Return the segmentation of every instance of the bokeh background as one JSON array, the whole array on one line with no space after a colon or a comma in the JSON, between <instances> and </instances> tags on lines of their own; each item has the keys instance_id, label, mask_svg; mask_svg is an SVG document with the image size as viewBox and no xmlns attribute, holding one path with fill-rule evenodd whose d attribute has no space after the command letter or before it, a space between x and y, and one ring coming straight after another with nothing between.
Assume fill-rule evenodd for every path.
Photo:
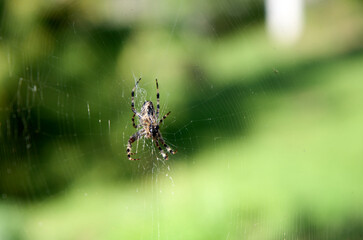
<instances>
[{"instance_id":1,"label":"bokeh background","mask_svg":"<svg viewBox=\"0 0 363 240\"><path fill-rule=\"evenodd\" d=\"M267 239L363 239L363 233L363 16L363 3L358 0L326 0L294 1L297 5L280 4L281 0L175 1L122 0L90 1L9 0L0 2L0 239ZM132 88L139 77L143 77L136 91L136 105L138 109L146 99L156 101L155 78L159 79L162 114L173 111L161 128L166 142L179 152L167 161L163 160L150 140L141 139L133 147L141 161L131 162L126 157L127 140L136 130L132 128L130 104Z\"/></svg>"}]
</instances>

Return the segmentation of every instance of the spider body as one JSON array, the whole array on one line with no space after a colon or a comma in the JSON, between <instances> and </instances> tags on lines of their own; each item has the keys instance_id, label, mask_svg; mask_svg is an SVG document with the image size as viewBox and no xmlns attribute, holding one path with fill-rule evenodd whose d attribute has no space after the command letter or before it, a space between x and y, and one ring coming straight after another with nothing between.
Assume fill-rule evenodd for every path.
<instances>
[{"instance_id":1,"label":"spider body","mask_svg":"<svg viewBox=\"0 0 363 240\"><path fill-rule=\"evenodd\" d=\"M160 98L158 87L158 82L156 78L157 98L157 106L156 111L151 101L145 101L141 109L140 113L136 111L134 101L134 93L137 85L141 79L140 77L133 89L131 95L131 109L134 113L132 120L134 129L141 128L140 130L130 137L127 147L127 155L129 160L140 160L138 159L131 158L131 154L132 155L136 154L131 152L132 147L132 143L141 138L142 137L148 138L152 138L156 146L165 160L168 160L168 155L163 150L160 146L160 144L164 146L169 153L174 154L177 152L173 150L167 145L162 137L160 130L160 125L170 113L170 111L159 120L158 121L160 105L159 102L159 96ZM135 124L135 116L138 116L140 125Z\"/></svg>"},{"instance_id":2,"label":"spider body","mask_svg":"<svg viewBox=\"0 0 363 240\"><path fill-rule=\"evenodd\" d=\"M149 138L156 137L157 130L156 129L158 125L157 124L157 120L154 109L153 104L151 101L146 101L143 105L141 109L139 121L140 122L142 123L142 127L145 131L145 138Z\"/></svg>"}]
</instances>

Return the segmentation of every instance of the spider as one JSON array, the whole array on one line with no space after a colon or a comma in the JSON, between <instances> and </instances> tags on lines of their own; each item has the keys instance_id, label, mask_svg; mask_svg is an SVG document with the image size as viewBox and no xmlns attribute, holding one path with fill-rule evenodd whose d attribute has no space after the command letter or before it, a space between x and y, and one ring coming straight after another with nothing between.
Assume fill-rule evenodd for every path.
<instances>
[{"instance_id":1,"label":"spider","mask_svg":"<svg viewBox=\"0 0 363 240\"><path fill-rule=\"evenodd\" d=\"M130 157L136 153L131 153L132 143L141 138L142 137L148 138L152 138L156 146L165 160L168 160L168 155L164 152L160 146L160 144L164 146L169 153L174 154L178 151L172 150L165 142L161 134L160 129L160 125L168 116L171 112L170 111L165 115L158 121L159 115L159 96L158 82L156 78L157 101L157 105L156 112L151 101L145 101L141 109L140 113L136 111L134 101L134 93L138 83L139 83L141 79L140 77L133 89L131 93L131 109L134 114L132 118L133 126L136 130L137 128L142 127L139 131L134 134L129 138L126 151L129 160L141 160L132 158ZM135 116L138 116L140 125L135 124Z\"/></svg>"}]
</instances>

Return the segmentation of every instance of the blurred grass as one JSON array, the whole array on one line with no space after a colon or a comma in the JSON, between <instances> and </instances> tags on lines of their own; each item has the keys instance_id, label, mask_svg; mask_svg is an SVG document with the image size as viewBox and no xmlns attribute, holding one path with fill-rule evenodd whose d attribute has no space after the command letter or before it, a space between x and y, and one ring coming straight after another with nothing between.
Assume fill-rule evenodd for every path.
<instances>
[{"instance_id":1,"label":"blurred grass","mask_svg":"<svg viewBox=\"0 0 363 240\"><path fill-rule=\"evenodd\" d=\"M257 239L270 239L288 237L303 239L309 239L309 231L316 239L345 239L350 229L357 228L350 239L360 239L363 218L361 204L363 200L362 182L363 154L359 143L363 143L363 112L358 110L363 102L361 77L363 73L363 55L361 54L330 62L324 66L297 76L298 80L309 79L313 84L288 92L271 94L258 99L257 105L262 106L257 115L255 126L248 138L219 139L215 148L205 150L194 156L196 164L192 165L175 164L175 172L171 173L175 186L166 175L159 175L156 182L145 179L128 184L122 182L122 191L119 184L114 184L90 177L81 181L65 193L53 200L34 206L16 206L13 210L27 213L18 219L25 222L23 228L24 239L153 239L159 236L164 239L238 239L242 238Z\"/></svg>"}]
</instances>

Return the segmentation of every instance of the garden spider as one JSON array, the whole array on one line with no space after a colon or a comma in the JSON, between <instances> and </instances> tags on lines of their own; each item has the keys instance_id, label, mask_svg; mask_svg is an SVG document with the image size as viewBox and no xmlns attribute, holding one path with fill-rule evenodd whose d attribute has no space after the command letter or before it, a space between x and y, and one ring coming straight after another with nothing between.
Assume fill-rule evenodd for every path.
<instances>
[{"instance_id":1,"label":"garden spider","mask_svg":"<svg viewBox=\"0 0 363 240\"><path fill-rule=\"evenodd\" d=\"M167 152L169 152L174 155L177 151L172 150L165 142L163 138L159 129L160 124L165 120L170 113L170 111L165 115L158 121L159 113L159 95L158 82L156 78L157 100L157 105L156 112L151 101L145 101L141 109L141 112L139 113L136 111L134 101L134 94L137 84L140 82L141 78L139 78L132 91L131 96L131 109L134 113L133 118L132 116L133 127L137 129L137 128L142 127L139 131L134 134L129 138L127 146L127 155L129 160L140 160L138 159L131 158L131 155L134 155L136 153L131 153L132 143L141 138L142 137L148 138L152 138L156 146L165 160L168 160L168 155L161 148L159 142L166 148ZM135 118L136 114L139 118L139 125L135 125Z\"/></svg>"}]
</instances>

